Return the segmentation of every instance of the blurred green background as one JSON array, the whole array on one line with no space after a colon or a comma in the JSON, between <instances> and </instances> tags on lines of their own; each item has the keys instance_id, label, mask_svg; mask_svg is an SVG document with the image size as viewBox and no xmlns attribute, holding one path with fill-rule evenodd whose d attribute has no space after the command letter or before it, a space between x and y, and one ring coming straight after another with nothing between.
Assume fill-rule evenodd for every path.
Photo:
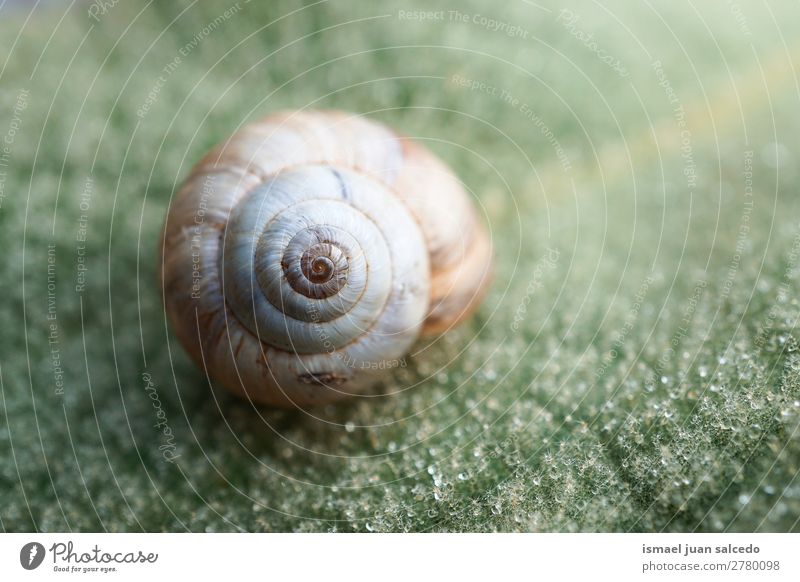
<instances>
[{"instance_id":1,"label":"blurred green background","mask_svg":"<svg viewBox=\"0 0 800 582\"><path fill-rule=\"evenodd\" d=\"M5 5L0 10L0 281L0 527L6 531L507 531L800 531L800 360L797 338L800 237L798 199L800 7L794 2L454 2L240 2L57 2ZM169 200L198 157L238 126L279 108L335 107L366 115L418 138L449 162L468 186L494 236L496 283L478 315L456 331L420 347L381 389L388 394L304 413L257 409L210 385L169 334L155 281L157 240Z\"/></svg>"}]
</instances>

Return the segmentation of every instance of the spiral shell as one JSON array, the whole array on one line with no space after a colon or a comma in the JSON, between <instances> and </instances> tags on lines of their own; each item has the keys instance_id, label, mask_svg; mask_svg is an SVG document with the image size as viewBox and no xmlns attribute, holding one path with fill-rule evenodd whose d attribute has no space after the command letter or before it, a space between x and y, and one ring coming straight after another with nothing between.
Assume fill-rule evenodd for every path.
<instances>
[{"instance_id":1,"label":"spiral shell","mask_svg":"<svg viewBox=\"0 0 800 582\"><path fill-rule=\"evenodd\" d=\"M199 161L171 204L164 227L159 274L167 313L181 343L211 378L255 402L281 406L308 406L363 392L376 379L377 374L404 356L421 333L441 333L467 316L478 303L490 279L491 250L488 236L463 188L447 167L427 150L378 123L340 112L281 112L240 130Z\"/></svg>"}]
</instances>

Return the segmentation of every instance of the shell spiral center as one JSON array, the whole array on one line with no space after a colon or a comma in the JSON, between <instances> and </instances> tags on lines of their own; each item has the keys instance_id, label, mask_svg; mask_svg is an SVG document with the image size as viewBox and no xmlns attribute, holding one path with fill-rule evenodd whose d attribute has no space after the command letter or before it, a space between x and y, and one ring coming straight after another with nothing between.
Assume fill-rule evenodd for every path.
<instances>
[{"instance_id":1,"label":"shell spiral center","mask_svg":"<svg viewBox=\"0 0 800 582\"><path fill-rule=\"evenodd\" d=\"M282 262L283 272L292 288L307 297L315 299L324 299L337 294L347 283L350 263L347 251L331 240L325 240L316 229L308 229L295 236L290 242ZM312 230L314 235L321 240L308 246L308 230Z\"/></svg>"}]
</instances>

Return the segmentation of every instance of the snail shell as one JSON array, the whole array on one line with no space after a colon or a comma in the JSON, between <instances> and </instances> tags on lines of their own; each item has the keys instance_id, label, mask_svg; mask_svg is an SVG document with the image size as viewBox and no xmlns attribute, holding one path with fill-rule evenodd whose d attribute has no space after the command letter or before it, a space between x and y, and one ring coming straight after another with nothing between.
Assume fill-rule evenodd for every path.
<instances>
[{"instance_id":1,"label":"snail shell","mask_svg":"<svg viewBox=\"0 0 800 582\"><path fill-rule=\"evenodd\" d=\"M420 334L441 333L462 320L477 306L488 284L491 259L490 240L462 186L445 165L428 150L378 123L339 111L290 112L277 113L240 130L199 161L171 204L164 228L159 272L166 311L181 343L208 376L240 395L257 402L279 406L308 406L363 392L381 372L403 357Z\"/></svg>"}]
</instances>

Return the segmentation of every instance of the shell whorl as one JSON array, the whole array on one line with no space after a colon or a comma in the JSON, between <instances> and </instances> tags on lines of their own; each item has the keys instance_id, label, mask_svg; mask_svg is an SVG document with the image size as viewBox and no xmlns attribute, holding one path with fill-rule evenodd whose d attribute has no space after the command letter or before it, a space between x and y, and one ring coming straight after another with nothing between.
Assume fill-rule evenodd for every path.
<instances>
[{"instance_id":1,"label":"shell whorl","mask_svg":"<svg viewBox=\"0 0 800 582\"><path fill-rule=\"evenodd\" d=\"M310 405L361 392L375 380L372 372L404 356L420 333L443 331L465 317L480 300L488 283L491 253L489 239L461 186L445 166L428 151L379 124L338 112L285 112L243 128L199 162L171 204L164 231L160 272L166 310L181 342L211 377L235 392L256 401L281 406Z\"/></svg>"},{"instance_id":2,"label":"shell whorl","mask_svg":"<svg viewBox=\"0 0 800 582\"><path fill-rule=\"evenodd\" d=\"M233 210L223 240L222 269L225 300L239 320L263 342L273 347L301 354L320 354L340 349L371 334L393 341L408 328L414 334L422 324L427 310L427 300L386 310L396 277L423 287L426 297L428 264L425 242L411 216L398 199L381 183L343 168L313 164L283 172L251 191ZM369 353L353 350L357 366L382 356L375 351L381 339L373 336Z\"/></svg>"}]
</instances>

